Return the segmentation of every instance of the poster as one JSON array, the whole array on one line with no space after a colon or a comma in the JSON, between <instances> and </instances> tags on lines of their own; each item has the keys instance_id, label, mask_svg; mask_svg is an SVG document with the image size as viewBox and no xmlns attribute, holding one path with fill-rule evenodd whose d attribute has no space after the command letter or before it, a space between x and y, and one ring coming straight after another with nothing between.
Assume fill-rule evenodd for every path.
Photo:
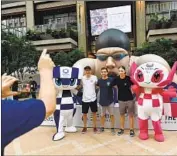
<instances>
[{"instance_id":1,"label":"poster","mask_svg":"<svg viewBox=\"0 0 177 156\"><path fill-rule=\"evenodd\" d=\"M131 17L131 6L129 5L125 6L123 6L108 8L92 10L90 10L91 28L91 33L94 37L94 35L99 35L104 31L110 28L113 28L118 29L126 33L132 31Z\"/></svg>"}]
</instances>

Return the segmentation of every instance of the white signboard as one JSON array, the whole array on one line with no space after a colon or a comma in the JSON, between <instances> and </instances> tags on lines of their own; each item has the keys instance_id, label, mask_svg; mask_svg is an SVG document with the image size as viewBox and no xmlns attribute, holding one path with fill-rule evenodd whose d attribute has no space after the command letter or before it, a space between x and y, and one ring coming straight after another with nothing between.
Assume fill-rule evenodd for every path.
<instances>
[{"instance_id":1,"label":"white signboard","mask_svg":"<svg viewBox=\"0 0 177 156\"><path fill-rule=\"evenodd\" d=\"M99 35L104 31L110 28L113 28L118 29L126 33L130 32L132 31L131 16L131 6L129 5L125 6L122 6L118 7L108 8L92 10L90 11L91 27L91 33L94 37L94 35Z\"/></svg>"},{"instance_id":2,"label":"white signboard","mask_svg":"<svg viewBox=\"0 0 177 156\"><path fill-rule=\"evenodd\" d=\"M125 6L110 8L107 9L107 14L108 24L108 28L115 28L120 30L126 33L127 32L131 32L131 6L129 5L130 6Z\"/></svg>"},{"instance_id":3,"label":"white signboard","mask_svg":"<svg viewBox=\"0 0 177 156\"><path fill-rule=\"evenodd\" d=\"M165 130L177 130L177 118L170 117L164 116L162 118L162 129ZM82 110L81 106L77 106L77 110L75 115L74 118L74 125L78 127L83 127L82 114ZM119 116L120 116L119 112L119 108L115 108L114 111L116 123L115 121L115 128L120 128L120 120ZM42 125L47 126L55 126L55 125L54 121L53 116L51 116L43 122ZM110 128L110 118L109 114L106 114L105 127L106 128ZM88 127L92 127L92 114L89 110L88 117ZM97 118L97 122L98 128L100 125L100 108L98 109ZM129 128L129 122L128 115L126 115L125 122L125 128ZM135 122L135 128L139 129L138 128L137 115L136 113ZM149 122L149 129L152 129L152 123L150 119Z\"/></svg>"}]
</instances>

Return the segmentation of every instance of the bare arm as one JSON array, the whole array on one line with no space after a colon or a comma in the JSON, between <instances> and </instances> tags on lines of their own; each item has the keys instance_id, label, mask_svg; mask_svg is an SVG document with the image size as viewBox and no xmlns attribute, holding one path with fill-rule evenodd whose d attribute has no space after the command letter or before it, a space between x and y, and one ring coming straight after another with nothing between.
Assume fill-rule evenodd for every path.
<instances>
[{"instance_id":1,"label":"bare arm","mask_svg":"<svg viewBox=\"0 0 177 156\"><path fill-rule=\"evenodd\" d=\"M82 85L78 85L76 88L76 90L80 90L82 87Z\"/></svg>"},{"instance_id":2,"label":"bare arm","mask_svg":"<svg viewBox=\"0 0 177 156\"><path fill-rule=\"evenodd\" d=\"M41 99L43 101L46 109L46 118L50 116L55 110L56 106L56 92L53 81L53 70L54 64L52 60L51 59L47 53L46 55L47 50L44 49L44 51L42 53L38 63L38 68L40 76L40 82L39 99Z\"/></svg>"}]
</instances>

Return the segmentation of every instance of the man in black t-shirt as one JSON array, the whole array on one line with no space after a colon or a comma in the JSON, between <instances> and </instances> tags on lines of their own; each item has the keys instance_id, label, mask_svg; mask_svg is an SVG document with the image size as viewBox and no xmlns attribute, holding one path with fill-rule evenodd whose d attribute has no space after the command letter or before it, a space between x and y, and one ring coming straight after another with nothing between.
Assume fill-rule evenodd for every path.
<instances>
[{"instance_id":1,"label":"man in black t-shirt","mask_svg":"<svg viewBox=\"0 0 177 156\"><path fill-rule=\"evenodd\" d=\"M111 121L111 132L114 133L115 133L114 126L115 121L113 113L114 104L113 93L113 79L108 77L108 69L104 67L102 68L101 69L101 76L103 77L98 80L98 84L97 85L99 86L100 92L100 97L99 101L98 101L101 107L101 126L100 131L102 132L104 131L104 127L105 119L106 109L109 112Z\"/></svg>"},{"instance_id":2,"label":"man in black t-shirt","mask_svg":"<svg viewBox=\"0 0 177 156\"><path fill-rule=\"evenodd\" d=\"M124 132L125 115L128 109L129 118L130 128L130 136L134 137L133 136L135 135L134 130L134 110L135 104L133 96L131 89L131 85L133 85L133 84L130 79L130 77L126 75L126 72L125 67L121 66L120 68L119 66L119 75L115 80L114 84L117 85L118 89L118 98L120 114L120 128L118 132L118 135L122 135Z\"/></svg>"},{"instance_id":3,"label":"man in black t-shirt","mask_svg":"<svg viewBox=\"0 0 177 156\"><path fill-rule=\"evenodd\" d=\"M32 96L32 98L35 98L36 100L36 96L37 84L32 78L33 77L29 77L30 81L29 84L30 82L30 92Z\"/></svg>"}]
</instances>

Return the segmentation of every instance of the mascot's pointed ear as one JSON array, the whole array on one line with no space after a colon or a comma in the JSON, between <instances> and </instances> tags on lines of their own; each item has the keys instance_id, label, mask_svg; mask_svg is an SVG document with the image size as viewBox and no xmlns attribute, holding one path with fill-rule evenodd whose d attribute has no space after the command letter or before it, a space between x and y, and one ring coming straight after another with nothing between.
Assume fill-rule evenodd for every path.
<instances>
[{"instance_id":1,"label":"mascot's pointed ear","mask_svg":"<svg viewBox=\"0 0 177 156\"><path fill-rule=\"evenodd\" d=\"M137 69L137 64L134 62L133 62L130 68L130 76L133 77L136 69Z\"/></svg>"},{"instance_id":2,"label":"mascot's pointed ear","mask_svg":"<svg viewBox=\"0 0 177 156\"><path fill-rule=\"evenodd\" d=\"M130 78L133 83L139 86L137 82L134 78L134 74L137 68L137 64L134 62L133 62L130 68Z\"/></svg>"},{"instance_id":3,"label":"mascot's pointed ear","mask_svg":"<svg viewBox=\"0 0 177 156\"><path fill-rule=\"evenodd\" d=\"M159 84L158 85L158 86L162 86L167 85L172 82L174 76L177 70L177 61L176 61L173 66L166 80L162 82Z\"/></svg>"},{"instance_id":4,"label":"mascot's pointed ear","mask_svg":"<svg viewBox=\"0 0 177 156\"><path fill-rule=\"evenodd\" d=\"M167 79L170 81L172 81L175 73L176 73L177 69L177 61L176 61L173 66L170 73L169 74Z\"/></svg>"}]
</instances>

